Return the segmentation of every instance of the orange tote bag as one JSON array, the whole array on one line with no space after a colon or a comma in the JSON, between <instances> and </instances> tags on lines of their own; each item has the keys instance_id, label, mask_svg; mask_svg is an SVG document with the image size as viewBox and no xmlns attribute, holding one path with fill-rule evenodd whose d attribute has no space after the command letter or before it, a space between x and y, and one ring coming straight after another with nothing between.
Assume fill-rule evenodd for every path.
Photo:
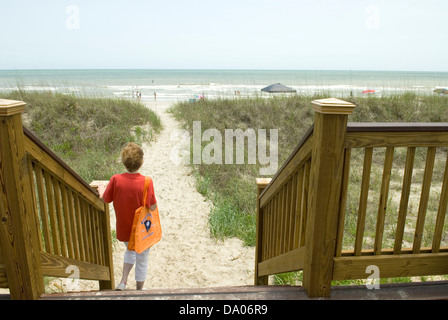
<instances>
[{"instance_id":1,"label":"orange tote bag","mask_svg":"<svg viewBox=\"0 0 448 320\"><path fill-rule=\"evenodd\" d=\"M131 234L128 245L128 249L136 252L140 254L141 253L155 244L161 239L162 233L158 210L150 211L146 204L148 189L151 181L151 177L145 177L145 184L144 191L143 206L137 209L135 212Z\"/></svg>"}]
</instances>

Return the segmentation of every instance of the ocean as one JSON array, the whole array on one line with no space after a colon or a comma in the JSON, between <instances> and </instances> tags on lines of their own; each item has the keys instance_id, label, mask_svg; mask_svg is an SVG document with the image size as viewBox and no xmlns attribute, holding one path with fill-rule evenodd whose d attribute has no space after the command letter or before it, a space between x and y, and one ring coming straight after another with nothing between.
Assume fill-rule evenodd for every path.
<instances>
[{"instance_id":1,"label":"ocean","mask_svg":"<svg viewBox=\"0 0 448 320\"><path fill-rule=\"evenodd\" d=\"M155 97L159 101L183 101L197 98L200 94L209 99L259 95L266 98L269 94L260 92L262 88L275 83L281 83L297 90L297 94L305 94L310 95L324 93L332 97L342 98L351 95L357 96L366 90L375 90L375 95L389 95L408 91L420 94L436 94L432 91L438 88L448 88L448 72L361 71L280 70L126 70L122 69L116 70L71 70L0 70L0 93L17 89L28 90L86 94L104 97L117 97L125 99L132 99L135 92L140 92L142 101L154 101Z\"/></svg>"}]
</instances>

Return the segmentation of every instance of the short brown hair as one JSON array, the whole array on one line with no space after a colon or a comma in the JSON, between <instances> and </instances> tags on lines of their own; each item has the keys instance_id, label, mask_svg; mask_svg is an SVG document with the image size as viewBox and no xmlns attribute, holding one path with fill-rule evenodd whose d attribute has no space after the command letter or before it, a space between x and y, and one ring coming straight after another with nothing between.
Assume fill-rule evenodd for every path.
<instances>
[{"instance_id":1,"label":"short brown hair","mask_svg":"<svg viewBox=\"0 0 448 320\"><path fill-rule=\"evenodd\" d=\"M144 153L142 148L138 145L132 142L130 142L122 149L121 156L123 165L124 165L129 172L134 172L138 170L143 164L143 159Z\"/></svg>"}]
</instances>

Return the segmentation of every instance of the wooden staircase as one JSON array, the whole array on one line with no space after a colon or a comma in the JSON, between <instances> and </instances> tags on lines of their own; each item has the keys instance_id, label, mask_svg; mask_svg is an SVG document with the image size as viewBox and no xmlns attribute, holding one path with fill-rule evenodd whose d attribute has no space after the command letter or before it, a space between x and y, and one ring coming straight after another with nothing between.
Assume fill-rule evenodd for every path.
<instances>
[{"instance_id":1,"label":"wooden staircase","mask_svg":"<svg viewBox=\"0 0 448 320\"><path fill-rule=\"evenodd\" d=\"M99 200L97 192L76 174L22 125L23 101L0 100L0 288L9 288L11 294L0 294L0 300L265 300L401 300L448 299L448 281L381 285L380 290L368 289L364 286L331 287L332 280L365 279L369 274L366 267L376 266L384 278L448 274L448 248L443 240L445 219L448 203L448 159L443 177L437 187L441 192L433 230L431 247L422 246L422 240L436 151L440 150L447 160L448 124L347 124L347 117L355 106L349 103L334 99L326 99L312 102L316 114L314 125L272 180L259 182L257 200L257 237L254 286L177 289L156 289L142 292L132 291L119 292L110 289L115 288L108 206ZM399 148L407 149L397 227L397 233L393 247L383 245L386 212L394 150ZM364 161L356 233L349 249L344 249L344 230L350 171L353 166L352 152L361 151L364 155ZM374 248L363 248L363 241L366 225L366 211L373 151L378 149L385 154L382 180L377 215ZM411 249L402 246L416 148L425 148L427 152L414 239ZM73 266L81 279L99 281L101 291L57 294L44 294L43 276L70 277ZM278 286L267 286L269 275L304 270L304 287Z\"/></svg>"}]
</instances>

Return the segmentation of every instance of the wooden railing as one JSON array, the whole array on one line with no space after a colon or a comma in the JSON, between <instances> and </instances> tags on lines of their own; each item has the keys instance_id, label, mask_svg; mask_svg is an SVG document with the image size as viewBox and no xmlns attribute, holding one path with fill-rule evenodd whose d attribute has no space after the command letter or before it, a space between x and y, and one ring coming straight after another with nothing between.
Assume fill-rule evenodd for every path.
<instances>
[{"instance_id":1,"label":"wooden railing","mask_svg":"<svg viewBox=\"0 0 448 320\"><path fill-rule=\"evenodd\" d=\"M109 209L99 198L97 192L83 180L30 132L22 127L22 115L25 103L18 101L0 100L1 141L0 176L1 195L0 208L1 219L0 224L0 287L9 287L12 299L36 299L44 293L43 276L67 277L100 281L100 289L112 289L114 285Z\"/></svg>"},{"instance_id":2,"label":"wooden railing","mask_svg":"<svg viewBox=\"0 0 448 320\"><path fill-rule=\"evenodd\" d=\"M355 106L347 102L335 99L313 100L313 108L316 112L314 125L272 180L258 180L257 239L255 277L255 284L267 284L267 275L292 271L303 270L303 284L310 297L330 297L332 280L365 279L371 275L371 270L377 270L380 278L448 274L448 239L445 218L448 200L448 165L447 158L448 136L448 124L347 123L347 118Z\"/></svg>"}]
</instances>

